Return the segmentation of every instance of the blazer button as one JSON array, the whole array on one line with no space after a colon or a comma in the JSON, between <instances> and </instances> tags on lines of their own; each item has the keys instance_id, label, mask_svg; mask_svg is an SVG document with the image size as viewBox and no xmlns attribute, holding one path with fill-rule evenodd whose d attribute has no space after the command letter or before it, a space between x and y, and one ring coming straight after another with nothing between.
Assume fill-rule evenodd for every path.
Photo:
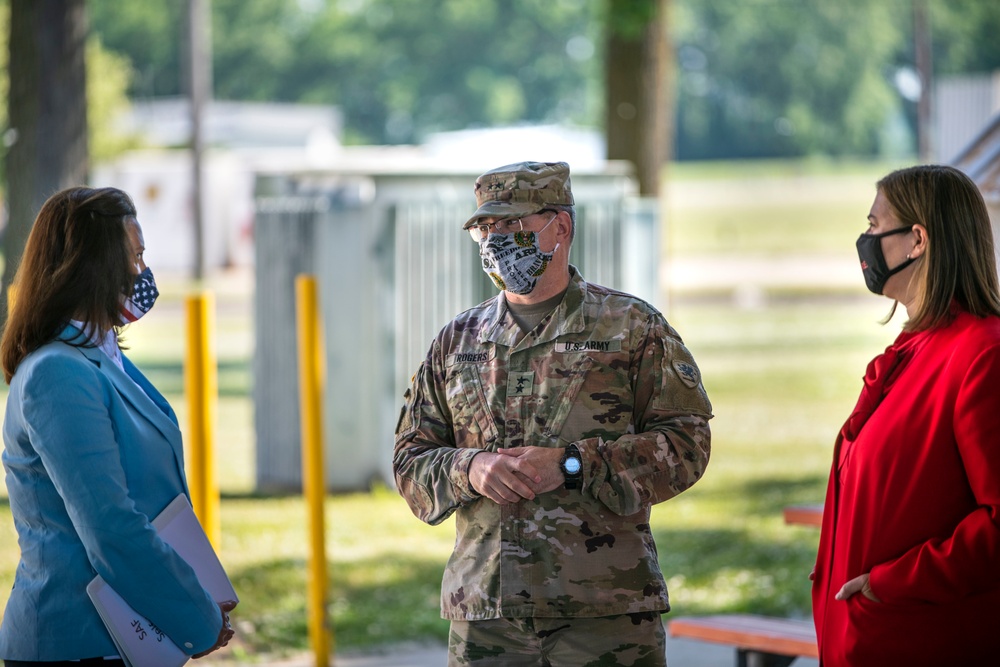
<instances>
[{"instance_id":1,"label":"blazer button","mask_svg":"<svg viewBox=\"0 0 1000 667\"><path fill-rule=\"evenodd\" d=\"M193 644L190 642L185 642L185 647L191 649L189 648L193 648Z\"/></svg>"}]
</instances>

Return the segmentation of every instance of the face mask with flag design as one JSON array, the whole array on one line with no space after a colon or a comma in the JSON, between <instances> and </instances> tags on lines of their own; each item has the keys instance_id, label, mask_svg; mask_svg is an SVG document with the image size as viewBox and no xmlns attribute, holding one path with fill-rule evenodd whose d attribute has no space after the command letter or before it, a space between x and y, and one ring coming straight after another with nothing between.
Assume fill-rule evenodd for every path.
<instances>
[{"instance_id":1,"label":"face mask with flag design","mask_svg":"<svg viewBox=\"0 0 1000 667\"><path fill-rule=\"evenodd\" d=\"M152 271L147 267L135 277L132 295L124 300L121 308L121 312L125 323L132 323L139 319L151 309L159 294Z\"/></svg>"}]
</instances>

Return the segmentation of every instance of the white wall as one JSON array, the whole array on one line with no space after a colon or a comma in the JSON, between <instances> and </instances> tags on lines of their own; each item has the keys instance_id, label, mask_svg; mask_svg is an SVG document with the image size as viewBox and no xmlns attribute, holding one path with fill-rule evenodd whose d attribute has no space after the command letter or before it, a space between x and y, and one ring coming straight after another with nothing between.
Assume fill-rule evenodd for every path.
<instances>
[{"instance_id":1,"label":"white wall","mask_svg":"<svg viewBox=\"0 0 1000 667\"><path fill-rule=\"evenodd\" d=\"M96 169L90 184L97 187L112 186L126 191L135 202L146 243L146 260L153 270L193 271L195 243L192 198L191 161L188 151L134 151ZM249 164L233 152L206 153L204 164L203 209L203 233L205 268L210 269L226 266L247 266L253 262L253 173Z\"/></svg>"}]
</instances>

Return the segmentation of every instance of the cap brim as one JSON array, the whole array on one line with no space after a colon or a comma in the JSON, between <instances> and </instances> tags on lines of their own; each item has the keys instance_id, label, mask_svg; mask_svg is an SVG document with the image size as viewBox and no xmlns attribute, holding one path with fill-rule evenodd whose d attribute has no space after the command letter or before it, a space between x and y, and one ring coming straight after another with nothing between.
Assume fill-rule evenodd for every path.
<instances>
[{"instance_id":1,"label":"cap brim","mask_svg":"<svg viewBox=\"0 0 1000 667\"><path fill-rule=\"evenodd\" d=\"M504 218L510 218L529 215L536 213L544 209L548 205L534 202L511 202L489 201L479 207L463 226L463 229L467 229L473 225L480 219L485 217Z\"/></svg>"}]
</instances>

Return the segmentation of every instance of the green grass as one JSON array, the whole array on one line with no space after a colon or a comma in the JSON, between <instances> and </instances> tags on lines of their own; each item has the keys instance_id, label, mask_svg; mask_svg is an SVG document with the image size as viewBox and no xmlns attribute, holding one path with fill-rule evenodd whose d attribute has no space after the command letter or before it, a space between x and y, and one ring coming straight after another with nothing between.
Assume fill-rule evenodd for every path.
<instances>
[{"instance_id":1,"label":"green grass","mask_svg":"<svg viewBox=\"0 0 1000 667\"><path fill-rule=\"evenodd\" d=\"M673 320L700 363L715 410L712 462L704 479L684 495L654 508L652 523L675 614L745 611L803 617L809 612L808 574L815 554L817 530L785 526L780 516L784 505L822 501L834 434L853 404L866 361L891 339L895 326L880 327L875 321L885 313L884 302L874 299L823 299L772 304L766 308L741 310L724 303L688 303L677 306ZM453 543L453 521L434 528L417 521L393 490L377 489L370 493L330 497L326 504L331 609L337 645L346 651L401 641L446 641L447 623L438 618L438 594L443 567ZM252 485L248 398L223 400L220 454L231 464L221 467L223 540L221 555L243 600L236 616L241 639L237 655L256 656L306 649L306 509L300 497L256 497L247 493ZM0 585L8 589L17 555L8 516L0 516ZM181 396L170 396L174 406L183 407ZM0 515L8 515L7 505L0 505Z\"/></svg>"},{"instance_id":2,"label":"green grass","mask_svg":"<svg viewBox=\"0 0 1000 667\"><path fill-rule=\"evenodd\" d=\"M683 614L742 611L804 617L810 612L808 577L819 534L814 528L789 527L782 522L782 509L789 505L823 501L834 436L856 400L866 362L892 340L894 326L880 327L876 322L884 313L884 304L877 299L855 300L818 299L744 311L716 306L680 306L674 320L698 360L714 407L712 460L704 479L686 493L654 509L653 525L675 612ZM724 336L727 329L737 335Z\"/></svg>"},{"instance_id":3,"label":"green grass","mask_svg":"<svg viewBox=\"0 0 1000 667\"><path fill-rule=\"evenodd\" d=\"M331 586L330 605L338 647L355 648L405 641L445 641L447 624L438 617L437 602L442 570L453 540L451 526L434 528L421 524L410 513L395 492L383 489L367 494L353 494L327 499L325 510L328 530L326 545ZM305 607L306 575L306 508L300 497L282 498L234 498L223 501L223 537L222 556L242 599L238 615L240 632L250 653L278 653L308 648Z\"/></svg>"},{"instance_id":4,"label":"green grass","mask_svg":"<svg viewBox=\"0 0 1000 667\"><path fill-rule=\"evenodd\" d=\"M866 217L875 194L874 183L889 170L884 164L854 163L838 168L818 169L801 162L775 162L739 170L739 164L728 163L706 166L693 165L674 169L668 188L666 239L669 253L676 254L746 255L833 254L852 247L855 240L867 227Z\"/></svg>"},{"instance_id":5,"label":"green grass","mask_svg":"<svg viewBox=\"0 0 1000 667\"><path fill-rule=\"evenodd\" d=\"M670 317L699 362L714 407L712 460L704 479L686 493L653 509L652 525L675 614L746 611L799 617L809 615L809 575L819 531L783 525L781 511L788 504L822 502L835 434L855 401L866 362L894 338L899 323L879 326L889 302L865 294L859 272L859 291L851 296L820 294L813 298L765 299L761 307L739 308L723 298L699 299L681 294L671 306ZM234 616L240 637L232 654L251 660L306 649L306 508L300 497L258 497L253 494L254 467L250 364L253 352L249 290L244 277L225 276L210 282L218 301L218 347L221 364L218 443L219 480L223 495L221 556L243 601ZM405 641L446 641L447 623L437 616L441 574L454 540L454 522L431 528L416 520L393 490L374 491L327 498L326 509L331 613L338 650L360 650ZM691 253L850 253L872 197L874 180L885 171L866 165L818 170L770 165L761 174L736 172L677 176L671 201L670 240L676 250ZM192 287L179 280L170 282L153 313L128 331L129 354L168 396L184 426L187 412L183 397L183 312L180 300ZM0 495L0 605L6 600L18 554L7 501Z\"/></svg>"}]
</instances>

